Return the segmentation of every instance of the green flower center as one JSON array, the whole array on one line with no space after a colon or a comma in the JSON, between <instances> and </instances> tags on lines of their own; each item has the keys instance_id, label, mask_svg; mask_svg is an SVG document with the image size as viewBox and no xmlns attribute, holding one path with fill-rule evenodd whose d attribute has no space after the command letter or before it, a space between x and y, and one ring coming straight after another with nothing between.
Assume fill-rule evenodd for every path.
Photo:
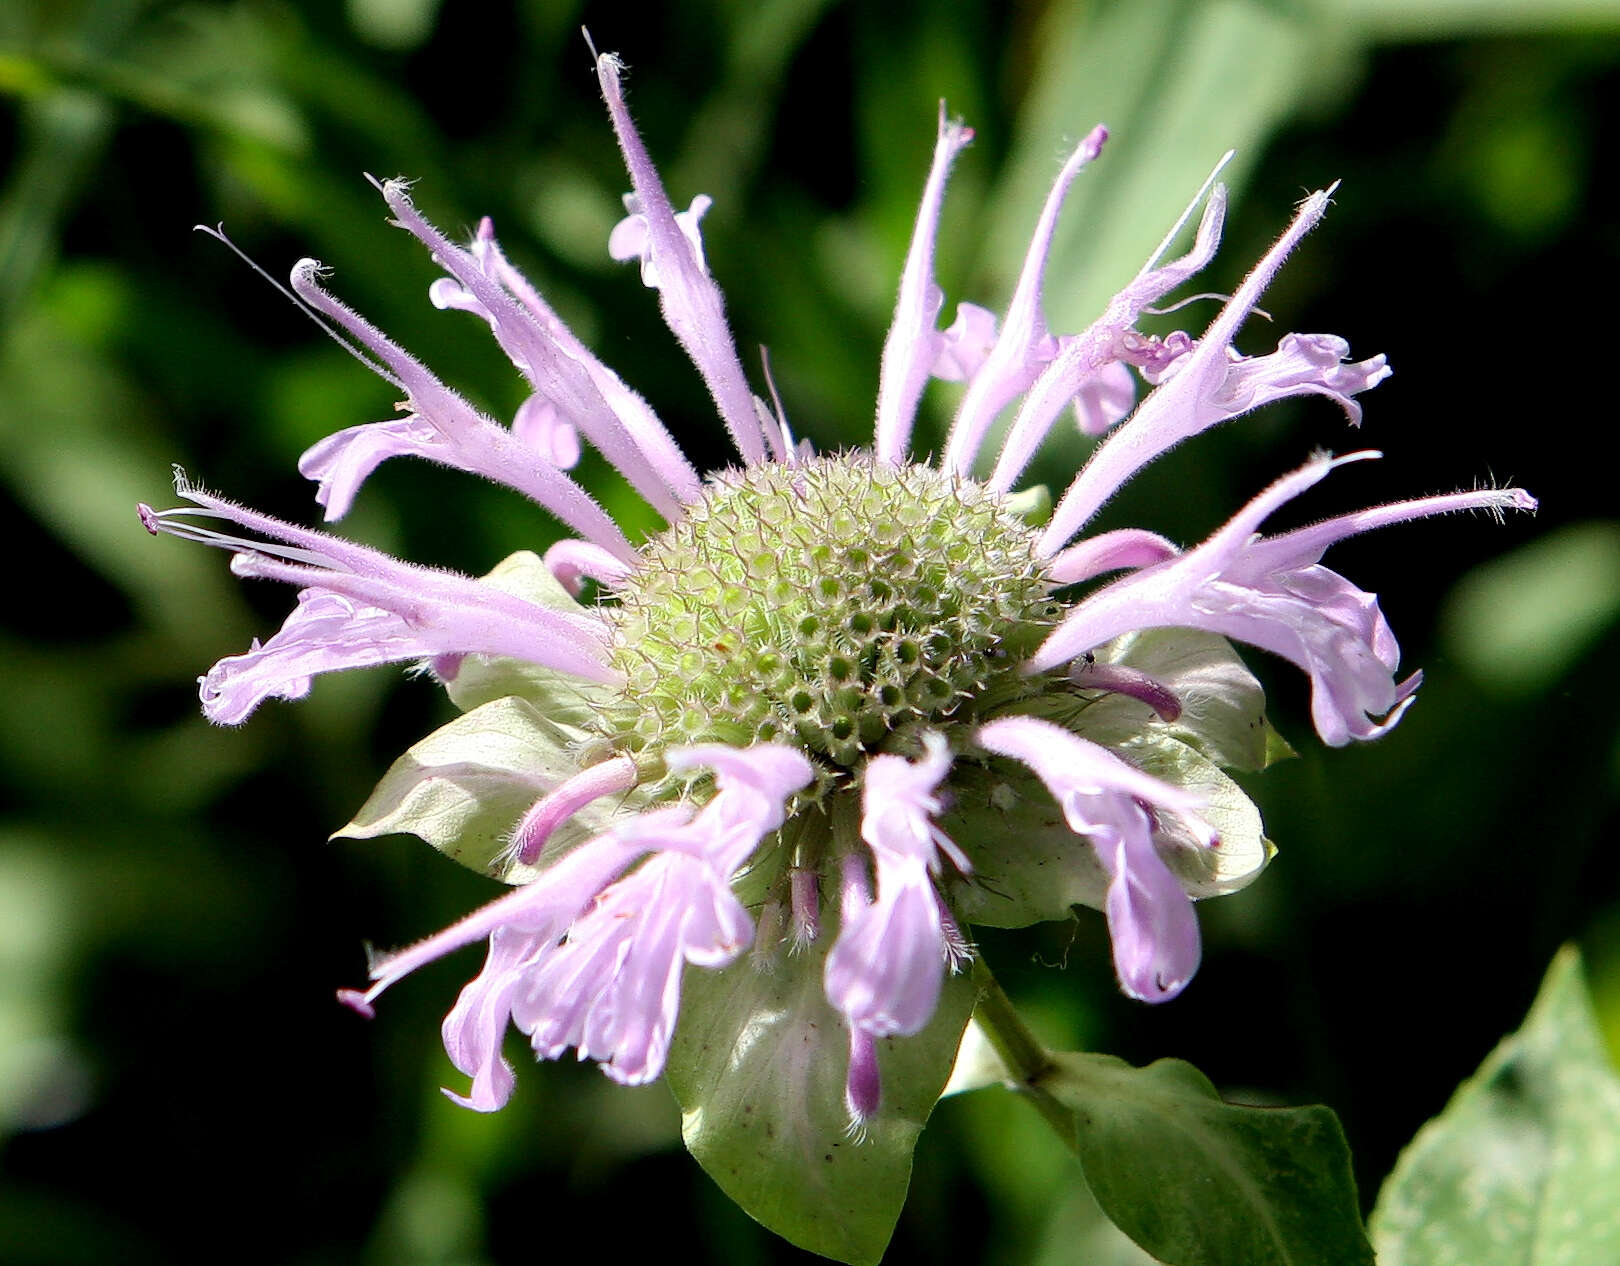
<instances>
[{"instance_id":1,"label":"green flower center","mask_svg":"<svg viewBox=\"0 0 1620 1266\"><path fill-rule=\"evenodd\" d=\"M880 465L860 454L723 472L684 520L647 543L639 569L616 590L617 604L605 610L614 627L613 662L626 682L602 718L614 745L637 752L679 743L796 741L813 754L845 768L907 729L973 718L986 706L1020 697L1031 690L1017 669L1052 626L1058 607L1049 599L1033 531L992 492L925 467Z\"/></svg>"}]
</instances>

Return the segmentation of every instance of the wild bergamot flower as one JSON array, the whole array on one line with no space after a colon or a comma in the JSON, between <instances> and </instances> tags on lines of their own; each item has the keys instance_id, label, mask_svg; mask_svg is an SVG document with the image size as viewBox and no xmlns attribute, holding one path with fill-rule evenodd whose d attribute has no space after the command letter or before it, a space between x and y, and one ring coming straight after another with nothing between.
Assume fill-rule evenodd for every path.
<instances>
[{"instance_id":1,"label":"wild bergamot flower","mask_svg":"<svg viewBox=\"0 0 1620 1266\"><path fill-rule=\"evenodd\" d=\"M1286 256L1324 213L1332 189L1314 193L1201 336L1145 336L1137 316L1202 269L1218 246L1226 195L1212 175L1155 256L1084 333L1054 336L1042 318L1043 266L1066 189L1107 139L1099 127L1075 148L1046 202L1004 319L966 303L944 331L931 259L947 174L972 132L944 116L882 359L872 450L819 455L747 384L699 236L707 197L675 211L626 111L615 57L596 68L634 189L608 250L634 260L714 397L740 464L700 478L650 408L571 334L501 251L487 220L464 248L424 220L400 181L380 185L390 211L445 269L432 301L481 316L534 391L508 428L483 415L324 287L315 261L294 267L292 291L404 396L399 418L354 427L315 445L300 462L330 520L343 516L365 478L386 458L412 454L503 482L530 496L576 535L539 557L520 553L480 580L412 566L337 537L274 520L179 481L186 508L140 512L147 527L230 549L235 573L298 585L298 607L277 634L201 678L205 714L235 724L267 697L301 698L316 673L388 662L423 662L466 714L416 747L389 773L348 834L411 831L515 887L441 934L373 962L371 989L342 995L359 1010L422 963L486 938L489 958L444 1022L448 1055L473 1084L457 1101L487 1111L505 1103L514 1079L499 1050L510 1021L545 1059L572 1048L627 1084L659 1077L677 1025L686 965L714 973L752 950L737 981L812 972L825 1015L814 1053L837 1061L851 1120L866 1124L882 1110L879 1046L928 1026L949 976L975 955L965 924L1019 926L1088 904L1105 910L1121 988L1146 1002L1175 997L1198 967L1201 943L1191 901L1247 884L1271 856L1256 812L1218 766L1261 767L1275 749L1259 689L1225 638L1271 650L1310 675L1315 728L1333 746L1383 734L1410 705L1420 676L1397 679L1398 649L1374 598L1319 563L1328 545L1376 526L1453 511L1535 508L1522 490L1488 489L1422 498L1263 536L1266 518L1341 465L1377 455L1317 456L1271 485L1206 541L1185 550L1144 529L1082 534L1122 483L1172 446L1277 398L1323 394L1359 423L1357 396L1389 373L1382 356L1348 363L1341 338L1289 333L1268 355L1242 356L1232 342ZM584 437L668 523L635 543L568 474ZM1017 486L1035 451L1068 410L1098 445L1054 508ZM967 384L938 466L912 461L909 441L920 397L931 376ZM762 1021L714 1006L720 1038L743 1052ZM1169 263L1161 257L1202 204L1192 249ZM1000 446L984 451L995 421L1012 410ZM250 540L205 526L212 519L255 534Z\"/></svg>"}]
</instances>

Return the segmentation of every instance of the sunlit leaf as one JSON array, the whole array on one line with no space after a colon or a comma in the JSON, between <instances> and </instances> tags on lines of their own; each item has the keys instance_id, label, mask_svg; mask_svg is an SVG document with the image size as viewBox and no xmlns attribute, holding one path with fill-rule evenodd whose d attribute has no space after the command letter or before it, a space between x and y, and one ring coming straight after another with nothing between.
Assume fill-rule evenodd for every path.
<instances>
[{"instance_id":1,"label":"sunlit leaf","mask_svg":"<svg viewBox=\"0 0 1620 1266\"><path fill-rule=\"evenodd\" d=\"M366 839L397 833L414 834L461 864L512 884L528 882L539 872L534 867L517 864L507 854L511 833L523 813L543 794L580 770L574 736L521 699L505 696L474 709L415 744L393 764L352 821L335 833L335 837ZM548 856L601 831L622 804L610 797L580 810L554 832L548 844Z\"/></svg>"},{"instance_id":2,"label":"sunlit leaf","mask_svg":"<svg viewBox=\"0 0 1620 1266\"><path fill-rule=\"evenodd\" d=\"M1556 956L1522 1030L1503 1041L1436 1119L1425 1125L1402 1156L1382 1191L1371 1222L1381 1266L1610 1266L1620 1260L1620 1077L1609 1060L1587 991L1578 951L1568 946Z\"/></svg>"},{"instance_id":3,"label":"sunlit leaf","mask_svg":"<svg viewBox=\"0 0 1620 1266\"><path fill-rule=\"evenodd\" d=\"M1073 1113L1074 1145L1088 1185L1107 1215L1137 1243L1169 1266L1357 1266L1372 1266L1372 1251L1362 1231L1348 1149L1338 1119L1325 1107L1261 1108L1225 1104L1202 1073L1188 1063L1165 1059L1140 1069L1103 1055L1059 1054L1054 1068L1037 1085Z\"/></svg>"}]
</instances>

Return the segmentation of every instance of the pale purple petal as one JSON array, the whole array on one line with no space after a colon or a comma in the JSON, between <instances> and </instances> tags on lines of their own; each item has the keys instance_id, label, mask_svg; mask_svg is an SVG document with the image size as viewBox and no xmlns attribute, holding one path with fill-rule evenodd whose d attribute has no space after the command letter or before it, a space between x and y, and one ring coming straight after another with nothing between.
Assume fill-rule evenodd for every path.
<instances>
[{"instance_id":1,"label":"pale purple petal","mask_svg":"<svg viewBox=\"0 0 1620 1266\"><path fill-rule=\"evenodd\" d=\"M1260 357L1235 357L1218 395L1219 404L1233 417L1277 400L1302 394L1319 394L1334 400L1346 413L1352 426L1361 423L1361 406L1351 397L1384 381L1391 372L1382 354L1357 363L1345 363L1350 345L1340 337L1327 334L1285 334L1274 353Z\"/></svg>"},{"instance_id":2,"label":"pale purple petal","mask_svg":"<svg viewBox=\"0 0 1620 1266\"><path fill-rule=\"evenodd\" d=\"M666 765L674 772L706 766L715 770L717 792L693 826L704 833L704 848L718 869L728 874L740 867L765 835L779 828L785 820L787 804L792 795L807 786L814 777L814 766L802 752L786 745L766 743L744 748L710 744L671 749L666 755Z\"/></svg>"},{"instance_id":3,"label":"pale purple petal","mask_svg":"<svg viewBox=\"0 0 1620 1266\"><path fill-rule=\"evenodd\" d=\"M627 215L610 232L608 249L610 257L622 263L634 258L640 261L642 283L651 289L659 289L660 283L653 238L646 216L641 212L639 199L633 194L625 196ZM712 205L711 197L700 194L695 197L686 211L675 213L674 220L685 239L700 271L707 276L708 268L703 249L700 222Z\"/></svg>"},{"instance_id":4,"label":"pale purple petal","mask_svg":"<svg viewBox=\"0 0 1620 1266\"><path fill-rule=\"evenodd\" d=\"M1128 365L1122 362L1115 362L1104 366L1083 383L1075 397L1074 404L1077 425L1082 433L1091 436L1101 435L1130 413L1136 401L1136 381Z\"/></svg>"},{"instance_id":5,"label":"pale purple petal","mask_svg":"<svg viewBox=\"0 0 1620 1266\"><path fill-rule=\"evenodd\" d=\"M1206 845L1214 843L1214 832L1196 814L1198 798L1135 769L1106 749L1049 722L1029 717L1008 717L981 726L976 738L984 748L1027 764L1047 786L1074 832L1088 836L1110 880L1105 902L1116 969L1124 992L1144 1001L1161 1002L1176 996L1195 972L1202 952L1192 902L1152 845L1153 821L1144 805L1179 815Z\"/></svg>"},{"instance_id":6,"label":"pale purple petal","mask_svg":"<svg viewBox=\"0 0 1620 1266\"><path fill-rule=\"evenodd\" d=\"M960 381L972 379L988 359L996 343L997 319L993 313L978 305L966 302L958 304L956 320L939 337L936 359L931 368L931 375L945 381Z\"/></svg>"},{"instance_id":7,"label":"pale purple petal","mask_svg":"<svg viewBox=\"0 0 1620 1266\"><path fill-rule=\"evenodd\" d=\"M934 279L933 260L944 188L953 159L973 138L972 130L947 118L942 101L934 155L900 283L896 310L883 348L873 450L879 461L897 465L905 458L919 400L938 359L943 336L935 327L944 297Z\"/></svg>"},{"instance_id":8,"label":"pale purple petal","mask_svg":"<svg viewBox=\"0 0 1620 1266\"><path fill-rule=\"evenodd\" d=\"M1141 311L1188 280L1208 263L1218 246L1226 207L1226 188L1215 183L1213 172L1155 253L1137 276L1110 301L1102 316L1081 334L1060 339L1060 350L1034 381L1008 432L988 485L997 492L1012 489L1061 412L1097 378L1119 362L1137 363L1142 352L1154 344L1132 328ZM1189 253L1165 265L1157 262L1207 193L1208 199Z\"/></svg>"},{"instance_id":9,"label":"pale purple petal","mask_svg":"<svg viewBox=\"0 0 1620 1266\"><path fill-rule=\"evenodd\" d=\"M298 604L278 632L262 645L256 639L247 652L219 660L199 682L199 694L206 717L219 725L239 725L267 698L294 700L308 696L313 675L331 671L418 660L424 656L421 640L395 614L373 607L360 606L342 595L308 588L298 594Z\"/></svg>"},{"instance_id":10,"label":"pale purple petal","mask_svg":"<svg viewBox=\"0 0 1620 1266\"><path fill-rule=\"evenodd\" d=\"M416 456L461 469L469 469L464 452L426 418L413 414L405 417L349 427L317 442L304 452L297 463L300 473L318 483L316 499L330 522L346 516L361 485L385 460L398 456Z\"/></svg>"},{"instance_id":11,"label":"pale purple petal","mask_svg":"<svg viewBox=\"0 0 1620 1266\"><path fill-rule=\"evenodd\" d=\"M520 864L533 866L539 859L546 843L553 832L583 807L604 797L634 787L638 780L638 772L632 759L624 755L610 758L586 769L566 780L535 803L518 823L511 840L510 856Z\"/></svg>"},{"instance_id":12,"label":"pale purple petal","mask_svg":"<svg viewBox=\"0 0 1620 1266\"><path fill-rule=\"evenodd\" d=\"M520 983L524 970L549 946L552 938L501 926L491 933L485 969L465 986L440 1028L444 1045L453 1066L473 1079L467 1096L444 1089L443 1093L455 1103L483 1113L498 1110L510 1099L515 1080L511 1066L501 1055L502 1042L511 1016L512 995Z\"/></svg>"},{"instance_id":13,"label":"pale purple petal","mask_svg":"<svg viewBox=\"0 0 1620 1266\"><path fill-rule=\"evenodd\" d=\"M948 956L932 881L925 861L891 856L877 858L879 892L875 900L868 897L864 858L852 854L843 861L842 927L825 963L824 983L828 1001L854 1025L878 1037L919 1032L932 1016L943 984Z\"/></svg>"},{"instance_id":14,"label":"pale purple petal","mask_svg":"<svg viewBox=\"0 0 1620 1266\"><path fill-rule=\"evenodd\" d=\"M235 722L268 696L302 697L311 673L378 663L472 653L511 656L599 682L617 679L607 664L607 630L595 615L552 610L505 593L485 582L443 571L411 566L373 549L277 520L180 483L177 491L197 507L158 512L140 506L141 520L152 533L163 532L232 551L232 571L239 576L282 580L309 592L279 635L243 655L224 660L203 680L203 695L211 716ZM195 524L191 519L224 520L269 537L269 542L239 537Z\"/></svg>"},{"instance_id":15,"label":"pale purple petal","mask_svg":"<svg viewBox=\"0 0 1620 1266\"><path fill-rule=\"evenodd\" d=\"M608 888L568 932L567 940L530 972L513 1006L514 1023L528 1033L538 1056L549 1059L574 1046L581 1059L596 1059L609 1076L625 1084L641 1084L660 1076L677 1017L682 969L686 962L717 969L731 961L751 943L753 925L723 876L702 861L685 854L663 853Z\"/></svg>"},{"instance_id":16,"label":"pale purple petal","mask_svg":"<svg viewBox=\"0 0 1620 1266\"><path fill-rule=\"evenodd\" d=\"M842 861L842 928L825 964L824 983L829 1001L856 1026L876 1036L916 1033L926 1024L935 1009L947 966L954 962L960 935L944 913L931 877L941 869L941 852L965 872L968 861L932 821L942 806L937 791L950 769L951 757L942 735L926 735L924 756L914 762L888 754L869 759L863 775L861 836L870 846L878 885L875 900L867 884L865 858L852 854Z\"/></svg>"},{"instance_id":17,"label":"pale purple petal","mask_svg":"<svg viewBox=\"0 0 1620 1266\"><path fill-rule=\"evenodd\" d=\"M588 542L573 540L562 540L550 546L543 557L544 563L561 585L572 595L577 597L583 588L583 581L587 578L612 588L633 573L634 569L610 553Z\"/></svg>"},{"instance_id":18,"label":"pale purple petal","mask_svg":"<svg viewBox=\"0 0 1620 1266\"><path fill-rule=\"evenodd\" d=\"M542 327L562 352L583 366L598 391L629 432L664 484L684 503L696 502L704 493L701 479L649 404L586 348L545 301L536 288L506 259L496 239L492 221L486 216L480 223L471 251L487 275L495 279Z\"/></svg>"},{"instance_id":19,"label":"pale purple petal","mask_svg":"<svg viewBox=\"0 0 1620 1266\"><path fill-rule=\"evenodd\" d=\"M508 1018L527 1034L540 1057L553 1058L570 1046L621 1082L640 1084L660 1075L677 1018L681 975L686 963L715 970L734 960L752 942L753 922L730 888L736 869L785 816L785 801L809 782L815 772L801 752L774 744L741 749L710 745L671 751L671 768L713 767L717 790L701 812L679 805L644 812L561 857L531 882L434 937L373 964L371 990L340 995L347 1004L366 1013L377 996L405 973L486 935L492 941L486 968L465 990L444 1024L446 1047L454 1064L474 1079L470 1095L450 1097L480 1111L499 1107L510 1092L510 1073L498 1055ZM517 833L541 834L594 797L625 785L635 776L634 763L623 757L594 767L534 807ZM656 854L629 874L619 874L648 851Z\"/></svg>"},{"instance_id":20,"label":"pale purple petal","mask_svg":"<svg viewBox=\"0 0 1620 1266\"><path fill-rule=\"evenodd\" d=\"M363 995L345 1001L369 1007L381 993L411 972L455 950L490 937L499 930L529 935L548 943L562 934L585 907L625 867L656 845L653 825L669 831L690 815L682 808L645 813L633 823L641 830L618 828L571 851L532 882L512 890L440 932L402 950L373 958L368 972L373 983Z\"/></svg>"},{"instance_id":21,"label":"pale purple petal","mask_svg":"<svg viewBox=\"0 0 1620 1266\"><path fill-rule=\"evenodd\" d=\"M551 1059L572 1045L616 1080L636 1085L660 1075L677 1016L683 964L718 969L735 959L752 941L753 923L729 886L734 871L783 820L785 799L808 783L814 772L801 753L775 744L740 749L711 745L675 750L667 760L671 768L714 767L718 790L703 811L688 822L655 832L660 854L605 890L593 905L569 930L566 941L531 971L512 1009L517 1026L530 1034L537 1055Z\"/></svg>"},{"instance_id":22,"label":"pale purple petal","mask_svg":"<svg viewBox=\"0 0 1620 1266\"><path fill-rule=\"evenodd\" d=\"M1266 516L1317 482L1336 466L1376 455L1360 452L1340 459L1319 458L1273 484L1198 548L1118 580L1078 603L1032 658L1029 671L1043 671L1070 660L1122 633L1153 627L1190 627L1216 632L1276 653L1299 666L1312 680L1312 720L1325 743L1336 746L1386 733L1409 704L1420 678L1396 679L1400 651L1375 599L1317 561L1328 545L1349 535L1409 519L1474 509L1497 513L1534 508L1534 499L1516 489L1484 489L1396 504L1341 517L1272 538L1255 535Z\"/></svg>"},{"instance_id":23,"label":"pale purple petal","mask_svg":"<svg viewBox=\"0 0 1620 1266\"><path fill-rule=\"evenodd\" d=\"M1042 368L1057 354L1059 344L1047 328L1042 307L1045 270L1057 221L1071 184L1080 170L1097 157L1107 138L1107 129L1099 125L1080 142L1061 170L1048 195L1030 243L1004 326L983 369L975 372L953 422L941 468L948 473L969 475L987 430L1004 407L1031 385Z\"/></svg>"},{"instance_id":24,"label":"pale purple petal","mask_svg":"<svg viewBox=\"0 0 1620 1266\"><path fill-rule=\"evenodd\" d=\"M1154 849L1145 828L1118 834L1110 847L1105 836L1098 839L1098 856L1110 878L1105 904L1116 970L1124 992L1144 1002L1166 1002L1179 994L1196 971L1201 959L1201 933L1188 896Z\"/></svg>"},{"instance_id":25,"label":"pale purple petal","mask_svg":"<svg viewBox=\"0 0 1620 1266\"><path fill-rule=\"evenodd\" d=\"M1302 203L1294 221L1256 266L1214 320L1194 350L1176 363L1175 372L1149 395L1128 421L1111 433L1071 483L1037 545L1043 555L1056 555L1133 473L1177 444L1254 406L1266 389L1253 375L1279 371L1276 394L1328 391L1326 383L1371 386L1383 376L1380 357L1342 373L1332 367L1315 366L1313 385L1303 385L1295 372L1307 346L1320 356L1322 335L1294 345L1288 355L1257 370L1253 364L1235 371L1230 343L1291 251L1324 214L1333 189L1316 192ZM1238 395L1227 395L1234 371L1238 373Z\"/></svg>"},{"instance_id":26,"label":"pale purple petal","mask_svg":"<svg viewBox=\"0 0 1620 1266\"><path fill-rule=\"evenodd\" d=\"M666 323L688 353L704 379L744 461L750 465L765 459L763 437L753 401L724 313L724 304L719 288L709 276L700 248L694 245L697 224L690 211L685 226L678 220L655 168L635 128L624 101L620 80L621 62L609 53L596 58L598 79L637 199L636 210L646 223L646 239L637 252L656 278L660 302Z\"/></svg>"},{"instance_id":27,"label":"pale purple petal","mask_svg":"<svg viewBox=\"0 0 1620 1266\"><path fill-rule=\"evenodd\" d=\"M1146 567L1176 556L1180 551L1163 536L1141 529L1118 529L1085 539L1057 555L1049 565L1048 574L1053 583L1059 585L1075 584L1115 570Z\"/></svg>"},{"instance_id":28,"label":"pale purple petal","mask_svg":"<svg viewBox=\"0 0 1620 1266\"><path fill-rule=\"evenodd\" d=\"M673 524L683 518L683 503L659 461L647 451L604 394L588 368L556 334L552 323L541 319L485 270L488 250L471 251L457 246L416 209L405 182L394 180L379 185L385 201L398 223L431 250L435 259L465 289L487 315L499 345L532 386L535 393L552 402L566 420L580 429L650 505Z\"/></svg>"}]
</instances>

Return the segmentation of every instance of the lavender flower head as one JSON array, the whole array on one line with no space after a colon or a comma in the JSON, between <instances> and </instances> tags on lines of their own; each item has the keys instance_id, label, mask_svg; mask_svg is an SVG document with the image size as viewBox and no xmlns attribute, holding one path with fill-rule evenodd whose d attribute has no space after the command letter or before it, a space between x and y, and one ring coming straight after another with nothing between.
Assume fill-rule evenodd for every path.
<instances>
[{"instance_id":1,"label":"lavender flower head","mask_svg":"<svg viewBox=\"0 0 1620 1266\"><path fill-rule=\"evenodd\" d=\"M430 959L487 940L487 961L444 1020L445 1049L471 1087L450 1097L479 1111L500 1108L514 1088L501 1040L514 1024L544 1059L571 1049L626 1084L660 1077L688 1005L740 1052L752 1036L750 993L799 988L820 1017L815 1057L834 1065L852 1123L880 1123L890 1094L884 1071L909 1037L943 1024L952 1050L967 1010L941 1001L975 955L969 924L1017 927L1089 905L1105 913L1120 987L1147 1003L1174 998L1197 970L1201 941L1192 902L1249 883L1273 854L1256 812L1221 767L1261 768L1278 749L1259 688L1226 639L1274 652L1309 675L1313 724L1331 746L1384 734L1412 703L1420 674L1400 675L1398 646L1374 598L1319 561L1335 541L1377 527L1458 510L1533 510L1523 490L1485 489L1405 501L1266 536L1267 518L1341 466L1377 455L1317 456L1273 483L1206 540L1185 549L1145 529L1086 533L1100 508L1138 471L1179 443L1284 396L1324 395L1359 424L1358 396L1389 374L1383 356L1353 362L1337 336L1288 333L1265 355L1241 355L1233 342L1286 257L1326 211L1332 189L1314 193L1201 334L1143 335L1137 318L1203 269L1219 245L1227 193L1212 175L1153 256L1085 331L1053 334L1042 316L1043 269L1065 193L1107 140L1098 126L1058 172L1004 314L963 303L946 329L932 266L949 168L973 133L943 114L882 360L871 450L819 455L747 382L702 245L706 195L677 211L635 131L611 54L595 66L634 192L607 249L639 270L707 386L739 457L735 466L700 476L648 405L576 339L503 253L486 219L468 244L451 241L419 213L402 181L379 186L390 212L445 269L430 299L483 319L532 392L508 426L483 414L326 288L316 262L293 268L292 293L402 395L400 416L350 428L313 446L300 462L329 521L343 517L369 474L390 457L414 455L505 483L530 497L572 533L543 556L517 554L481 580L430 569L260 514L178 479L181 508L140 513L147 528L227 548L236 574L293 583L298 605L277 634L219 663L200 681L205 714L235 725L267 698L302 698L318 673L385 663L424 664L464 714L402 758L344 834L411 832L513 888L449 929L372 963L370 988L339 995L367 1015L382 992ZM567 471L593 445L667 524L647 540L631 540ZM1048 435L1071 425L1099 441L1050 514L1019 482ZM911 458L913 420L931 377L964 383L939 464ZM1196 215L1188 253L1165 258Z\"/></svg>"}]
</instances>

